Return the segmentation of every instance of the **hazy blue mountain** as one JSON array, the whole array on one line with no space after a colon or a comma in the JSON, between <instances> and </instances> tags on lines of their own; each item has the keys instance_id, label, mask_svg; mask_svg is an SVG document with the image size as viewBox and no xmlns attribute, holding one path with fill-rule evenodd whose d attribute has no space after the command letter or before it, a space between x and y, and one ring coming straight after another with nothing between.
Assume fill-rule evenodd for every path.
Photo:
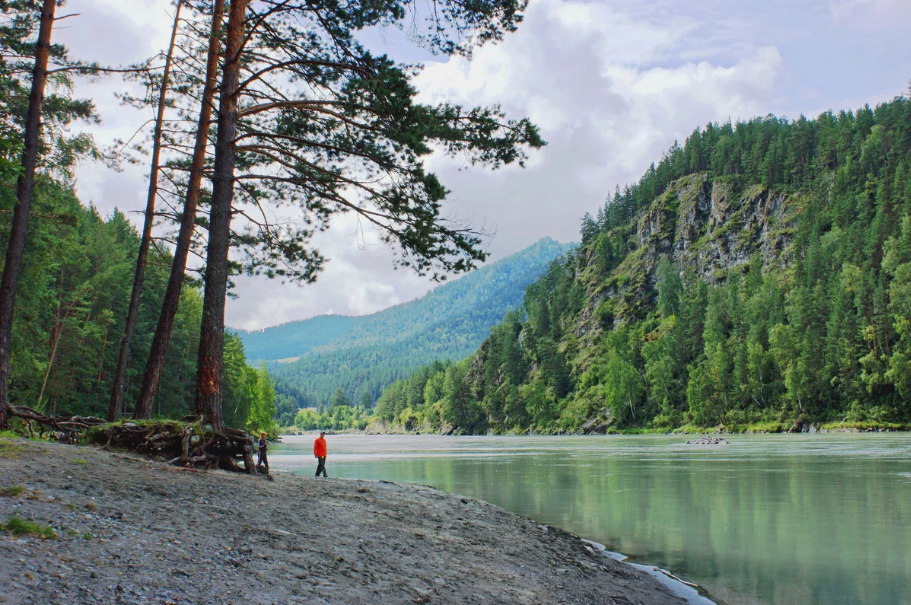
<instances>
[{"instance_id":1,"label":"hazy blue mountain","mask_svg":"<svg viewBox=\"0 0 911 605\"><path fill-rule=\"evenodd\" d=\"M311 350L329 343L354 329L373 316L322 315L305 320L290 322L255 331L233 330L242 337L247 358L254 361L286 359L302 355Z\"/></svg>"},{"instance_id":2,"label":"hazy blue mountain","mask_svg":"<svg viewBox=\"0 0 911 605\"><path fill-rule=\"evenodd\" d=\"M269 360L270 373L275 377L279 391L294 397L302 404L325 403L340 386L352 399L361 400L365 391L375 398L385 385L436 359L446 358L459 359L477 349L493 325L499 322L506 312L521 305L524 288L546 271L552 261L571 248L546 237L528 248L439 287L419 299L392 307L371 315L359 317L328 315L280 325L254 332L240 331L249 360ZM295 359L281 363L275 361Z\"/></svg>"}]
</instances>

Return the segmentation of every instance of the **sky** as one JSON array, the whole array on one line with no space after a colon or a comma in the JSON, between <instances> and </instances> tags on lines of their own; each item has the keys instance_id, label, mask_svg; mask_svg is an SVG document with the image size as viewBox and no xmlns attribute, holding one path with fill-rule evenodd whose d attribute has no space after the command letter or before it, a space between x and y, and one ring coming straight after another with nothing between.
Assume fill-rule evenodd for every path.
<instances>
[{"instance_id":1,"label":"sky","mask_svg":"<svg viewBox=\"0 0 911 605\"><path fill-rule=\"evenodd\" d=\"M904 0L610 0L598 1L530 0L523 24L503 42L476 50L472 59L433 57L414 47L404 33L393 28L364 32L362 40L369 49L408 63L425 64L415 83L421 103L450 102L470 106L499 104L510 118L530 117L549 145L533 153L525 168L509 166L494 172L437 156L428 159L427 165L451 192L444 213L484 227L490 234L485 243L493 261L518 251L547 236L565 242L577 240L582 214L594 213L614 187L633 182L674 143L706 123L773 114L793 118L883 102L908 91L911 49L911 2ZM419 297L436 284L393 266L393 255L368 232L364 238L355 220L341 215L315 242L330 261L316 283L303 287L260 278L237 278L234 298L227 302L226 323L235 328L256 329L327 313L362 315ZM56 28L53 40L67 44L75 58L122 64L141 61L167 45L173 11L170 0L70 0L63 12L81 14ZM76 171L76 188L81 199L108 215L117 207L139 225L146 194L147 168L139 166L116 172L101 164L85 164ZM130 137L150 115L121 106L114 95L129 86L116 77L78 83L77 94L94 98L102 122L89 128L100 145Z\"/></svg>"}]
</instances>

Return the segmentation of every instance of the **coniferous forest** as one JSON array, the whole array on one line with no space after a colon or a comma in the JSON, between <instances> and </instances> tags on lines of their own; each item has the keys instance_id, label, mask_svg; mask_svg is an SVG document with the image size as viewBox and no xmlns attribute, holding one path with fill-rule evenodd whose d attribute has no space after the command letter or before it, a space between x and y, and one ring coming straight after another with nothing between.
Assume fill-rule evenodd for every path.
<instances>
[{"instance_id":1,"label":"coniferous forest","mask_svg":"<svg viewBox=\"0 0 911 605\"><path fill-rule=\"evenodd\" d=\"M104 416L107 412L118 351L117 347L130 294L130 284L140 237L121 211L105 219L93 208L82 205L65 183L44 178L36 184L29 243L25 253L11 344L12 359L10 379L11 403L28 406L52 415ZM191 412L202 298L198 285L186 285L183 292L160 381L169 387L158 390L152 410L156 417L179 418ZM257 370L247 365L240 338L228 334L225 347L225 415L231 426L246 427L252 412L271 416L274 403L271 381L264 369ZM132 402L138 393L142 369L148 353L162 295L167 281L171 256L165 253L151 257L126 385L126 398ZM5 207L10 207L15 187L0 187ZM273 430L271 418L267 423L250 427ZM0 216L8 231L9 213Z\"/></svg>"},{"instance_id":2,"label":"coniferous forest","mask_svg":"<svg viewBox=\"0 0 911 605\"><path fill-rule=\"evenodd\" d=\"M225 304L236 275L262 276L304 285L313 282L327 261L310 240L340 214L356 215L395 251L397 264L436 279L470 270L486 259L479 228L443 215L441 206L449 191L423 164L432 151L492 169L525 162L528 152L546 144L530 120L509 118L498 108L418 103L412 81L419 69L367 51L357 39L361 29L408 26L413 43L436 55L469 56L473 48L500 40L522 20L522 1L446 3L426 13L408 0L374 4L176 0L168 46L137 65L106 65L76 59L53 36L60 20L81 16L61 13L62 0L12 0L0 2L0 244L5 249L0 286L0 427L36 422L74 440L74 432L121 421L190 417L210 431L190 452L185 441L178 462L236 467L228 458L245 451L244 466L250 473L252 439L238 429L275 431L275 387L266 370L248 367L240 338L225 331ZM98 171L136 164L148 168L147 201L137 229L120 209L108 218L76 199L75 167L94 162ZM129 140L102 147L89 134L99 120L95 99L78 96L80 81L123 77L127 82L117 98L138 111L137 130ZM180 447L180 430L164 422L168 438ZM228 445L223 457L205 449L216 442ZM115 429L122 435L141 430L134 425ZM142 111L155 116L142 122Z\"/></svg>"},{"instance_id":3,"label":"coniferous forest","mask_svg":"<svg viewBox=\"0 0 911 605\"><path fill-rule=\"evenodd\" d=\"M911 100L903 96L881 105L791 121L770 116L737 123L711 124L692 133L683 146L675 145L633 185L608 195L603 208L581 220L581 246L553 263L547 273L526 290L523 307L507 315L475 354L459 363L430 365L386 389L375 410L382 421L409 429L450 427L470 433L524 431L667 430L682 426L783 431L819 426L906 426L911 418L911 286Z\"/></svg>"}]
</instances>

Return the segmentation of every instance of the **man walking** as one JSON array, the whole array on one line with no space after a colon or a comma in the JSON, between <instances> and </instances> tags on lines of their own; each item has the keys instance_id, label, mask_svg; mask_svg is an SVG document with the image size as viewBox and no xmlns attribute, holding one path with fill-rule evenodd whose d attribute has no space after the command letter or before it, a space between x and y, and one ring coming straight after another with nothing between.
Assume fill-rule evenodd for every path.
<instances>
[{"instance_id":1,"label":"man walking","mask_svg":"<svg viewBox=\"0 0 911 605\"><path fill-rule=\"evenodd\" d=\"M314 443L314 455L318 461L316 473L317 478L322 473L324 477L328 477L327 470L326 472L325 464L327 453L327 447L325 437L325 432L321 432L319 438L316 439Z\"/></svg>"}]
</instances>

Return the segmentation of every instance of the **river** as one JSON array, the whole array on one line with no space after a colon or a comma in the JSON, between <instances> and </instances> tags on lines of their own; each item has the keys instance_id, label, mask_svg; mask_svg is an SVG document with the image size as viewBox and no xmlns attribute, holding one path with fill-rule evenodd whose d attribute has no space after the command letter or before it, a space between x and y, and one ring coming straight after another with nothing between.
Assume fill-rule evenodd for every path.
<instances>
[{"instance_id":1,"label":"river","mask_svg":"<svg viewBox=\"0 0 911 605\"><path fill-rule=\"evenodd\" d=\"M449 492L478 498L603 544L640 562L660 566L706 589L713 600L724 605L890 605L911 602L911 434L875 434L769 435L730 436L728 446L687 446L684 436L530 437L329 436L329 476L427 484ZM286 437L269 452L273 469L313 473L312 436Z\"/></svg>"}]
</instances>

